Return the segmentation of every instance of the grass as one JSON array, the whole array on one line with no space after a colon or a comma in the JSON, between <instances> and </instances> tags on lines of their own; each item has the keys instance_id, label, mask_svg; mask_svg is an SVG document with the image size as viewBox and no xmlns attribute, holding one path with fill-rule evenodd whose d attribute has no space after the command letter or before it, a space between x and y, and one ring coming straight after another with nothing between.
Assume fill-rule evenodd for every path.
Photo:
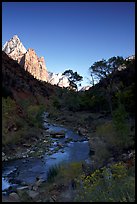
<instances>
[{"instance_id":1,"label":"grass","mask_svg":"<svg viewBox=\"0 0 137 204\"><path fill-rule=\"evenodd\" d=\"M49 170L47 174L47 181L49 182L53 182L58 173L59 173L60 169L60 165L55 165L53 166L49 169Z\"/></svg>"}]
</instances>

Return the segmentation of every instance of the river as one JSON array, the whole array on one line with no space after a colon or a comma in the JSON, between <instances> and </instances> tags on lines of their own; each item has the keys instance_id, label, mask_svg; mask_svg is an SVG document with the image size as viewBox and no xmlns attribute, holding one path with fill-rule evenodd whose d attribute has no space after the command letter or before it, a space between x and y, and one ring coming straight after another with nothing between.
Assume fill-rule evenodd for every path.
<instances>
[{"instance_id":1,"label":"river","mask_svg":"<svg viewBox=\"0 0 137 204\"><path fill-rule=\"evenodd\" d=\"M16 188L23 185L27 185L32 184L36 181L36 177L40 177L43 181L47 179L47 174L49 170L52 166L67 162L67 163L81 161L90 162L89 153L90 149L88 140L79 135L71 130L55 124L52 124L48 123L47 117L47 113L43 114L44 121L43 125L47 127L48 127L48 132L54 132L65 131L65 137L63 138L52 138L53 142L50 148L51 152L53 151L52 155L48 155L46 151L44 155L42 158L33 158L29 157L24 159L18 159L5 162L3 162L2 171L2 191L8 190L11 186ZM61 147L56 153L54 153L54 149L55 149L58 142L62 145L62 149ZM70 141L71 142L65 142L67 141L69 137Z\"/></svg>"}]
</instances>

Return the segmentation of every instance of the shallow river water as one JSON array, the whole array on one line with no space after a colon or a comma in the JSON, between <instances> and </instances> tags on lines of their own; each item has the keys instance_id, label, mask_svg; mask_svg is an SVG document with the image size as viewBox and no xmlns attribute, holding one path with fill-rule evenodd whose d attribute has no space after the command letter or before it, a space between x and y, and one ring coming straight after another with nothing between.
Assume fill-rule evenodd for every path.
<instances>
[{"instance_id":1,"label":"shallow river water","mask_svg":"<svg viewBox=\"0 0 137 204\"><path fill-rule=\"evenodd\" d=\"M66 137L57 139L52 138L53 142L51 147L49 148L52 152L55 148L58 141L63 146L62 148L58 150L59 151L50 155L49 155L45 152L44 156L41 158L30 158L18 159L6 162L3 162L2 175L2 191L4 191L10 187L10 186L14 186L16 187L24 185L32 184L36 181L36 177L38 177L44 180L48 179L47 178L47 174L50 168L55 165L66 162L69 163L76 161L83 161L90 162L89 153L90 149L89 148L89 144L88 140L77 134L71 130L54 124L55 125L47 123L49 122L44 122L44 126L48 126L48 131L51 132L57 132L63 130L65 131L65 136ZM69 138L73 139L72 140L72 141L66 143L65 141ZM45 113L45 121L47 116Z\"/></svg>"}]
</instances>

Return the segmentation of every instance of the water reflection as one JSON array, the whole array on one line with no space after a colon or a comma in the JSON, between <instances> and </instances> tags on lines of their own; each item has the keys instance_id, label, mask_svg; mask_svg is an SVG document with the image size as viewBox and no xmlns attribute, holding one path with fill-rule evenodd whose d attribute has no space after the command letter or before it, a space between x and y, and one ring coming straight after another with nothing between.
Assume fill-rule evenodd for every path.
<instances>
[{"instance_id":1,"label":"water reflection","mask_svg":"<svg viewBox=\"0 0 137 204\"><path fill-rule=\"evenodd\" d=\"M88 141L84 141L82 142L78 141L74 142L70 142L66 145L65 141L67 138L71 138L75 141L76 140L80 140L81 138L82 137L75 133L73 131L62 127L49 124L49 127L48 132L52 131L56 132L61 131L65 131L65 138L57 139L57 142L53 139L53 146L51 146L51 150L54 150L54 146L55 148L58 142L62 144L63 144L63 148L62 148L57 152L50 155L44 154L46 155L42 158L35 158L19 159L14 161L4 162L2 178L2 190L4 190L10 186L13 185L8 182L12 178L13 181L15 177L15 182L12 183L16 183L16 180L20 180L21 182L25 182L26 184L30 184L35 182L36 178L38 176L45 180L47 179L47 173L50 168L54 165L57 165L61 163L77 162L82 161L89 161L89 152L90 150ZM47 122L44 123L47 125ZM3 178L6 177L6 180Z\"/></svg>"}]
</instances>

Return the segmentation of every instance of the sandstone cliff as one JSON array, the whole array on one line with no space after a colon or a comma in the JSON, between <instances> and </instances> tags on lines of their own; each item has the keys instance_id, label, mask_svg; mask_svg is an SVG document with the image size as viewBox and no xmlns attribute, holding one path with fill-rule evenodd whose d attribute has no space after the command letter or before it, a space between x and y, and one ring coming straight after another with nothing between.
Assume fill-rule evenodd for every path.
<instances>
[{"instance_id":1,"label":"sandstone cliff","mask_svg":"<svg viewBox=\"0 0 137 204\"><path fill-rule=\"evenodd\" d=\"M34 76L34 78L39 79L37 80L47 81L48 75L44 59L43 57L38 58L38 57L35 52L34 49L30 49L30 47L26 53L25 53L20 62L20 65L26 70Z\"/></svg>"},{"instance_id":2,"label":"sandstone cliff","mask_svg":"<svg viewBox=\"0 0 137 204\"><path fill-rule=\"evenodd\" d=\"M42 57L38 58L38 57L34 50L32 49L30 49L26 50L26 49L21 42L17 35L15 35L7 42L6 42L2 49L8 56L15 60L27 71L33 75L36 79L44 81L47 81L48 77L47 69L45 63L44 58Z\"/></svg>"},{"instance_id":3,"label":"sandstone cliff","mask_svg":"<svg viewBox=\"0 0 137 204\"><path fill-rule=\"evenodd\" d=\"M60 87L67 87L69 86L69 82L68 78L60 73L57 74L53 73L47 71L46 65L44 59L44 57L38 57L34 50L34 49L29 48L28 50L25 48L17 35L14 35L9 41L5 43L2 49L9 57L15 60L27 71L37 79L42 81L46 81L51 84L54 85L56 85Z\"/></svg>"}]
</instances>

